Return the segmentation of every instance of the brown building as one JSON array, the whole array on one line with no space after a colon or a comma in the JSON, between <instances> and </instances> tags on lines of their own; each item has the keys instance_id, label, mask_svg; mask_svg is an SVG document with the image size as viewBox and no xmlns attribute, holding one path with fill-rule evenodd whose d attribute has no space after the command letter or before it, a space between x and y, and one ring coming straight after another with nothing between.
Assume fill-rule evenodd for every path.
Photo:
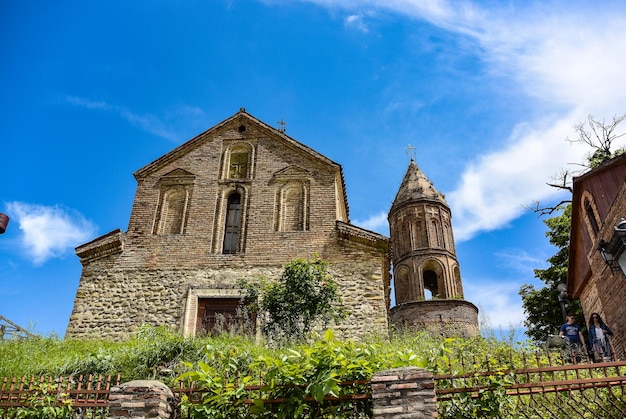
<instances>
[{"instance_id":1,"label":"brown building","mask_svg":"<svg viewBox=\"0 0 626 419\"><path fill-rule=\"evenodd\" d=\"M134 173L138 184L127 232L116 230L75 249L83 268L66 336L123 338L142 324L168 325L189 335L211 328L217 316L235 312L240 300L239 279L278 278L285 264L295 258L311 258L317 255L328 263L328 270L337 282L345 306L350 314L336 329L341 336L358 337L371 332L388 332L391 283L389 238L351 224L341 165L252 116L243 109ZM445 279L440 285L446 296L462 296L458 266L453 280ZM450 230L444 254L456 263ZM446 227L450 229L448 209ZM445 265L446 276L452 266ZM438 273L434 264L431 271Z\"/></svg>"},{"instance_id":2,"label":"brown building","mask_svg":"<svg viewBox=\"0 0 626 419\"><path fill-rule=\"evenodd\" d=\"M626 153L604 163L600 166L574 179L573 185L572 217L567 292L580 300L585 317L585 323L588 324L591 313L595 312L599 313L615 334L612 339L613 348L617 356L623 359L626 346L626 257L623 246L626 239L626 223L620 224L626 216Z\"/></svg>"}]
</instances>

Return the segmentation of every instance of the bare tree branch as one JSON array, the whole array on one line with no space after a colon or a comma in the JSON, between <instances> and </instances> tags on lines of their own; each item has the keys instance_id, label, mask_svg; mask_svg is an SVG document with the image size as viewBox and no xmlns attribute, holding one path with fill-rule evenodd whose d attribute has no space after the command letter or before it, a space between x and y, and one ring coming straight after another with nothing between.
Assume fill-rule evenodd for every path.
<instances>
[{"instance_id":1,"label":"bare tree branch","mask_svg":"<svg viewBox=\"0 0 626 419\"><path fill-rule=\"evenodd\" d=\"M555 212L562 209L564 205L568 204L572 202L571 200L562 200L554 206L546 207L540 207L539 201L535 201L529 206L524 205L523 208L531 210L538 214L538 218L544 215L550 215Z\"/></svg>"},{"instance_id":2,"label":"bare tree branch","mask_svg":"<svg viewBox=\"0 0 626 419\"><path fill-rule=\"evenodd\" d=\"M586 121L572 125L577 134L577 138L573 140L568 137L565 140L571 143L584 144L588 145L592 150L585 155L585 162L579 165L586 169L591 169L596 167L605 161L613 157L612 147L614 146L614 142L620 138L626 136L626 131L620 132L617 131L618 127L626 118L626 114L619 116L613 116L612 121L607 123L604 119L600 120L589 114ZM564 169L560 169L559 173L552 177L552 182L547 182L547 185L573 193L572 179L576 172L572 172ZM549 215L560 209L564 204L571 203L571 200L564 200L553 206L541 207L538 201L534 202L532 206L524 206L529 209L540 215Z\"/></svg>"}]
</instances>

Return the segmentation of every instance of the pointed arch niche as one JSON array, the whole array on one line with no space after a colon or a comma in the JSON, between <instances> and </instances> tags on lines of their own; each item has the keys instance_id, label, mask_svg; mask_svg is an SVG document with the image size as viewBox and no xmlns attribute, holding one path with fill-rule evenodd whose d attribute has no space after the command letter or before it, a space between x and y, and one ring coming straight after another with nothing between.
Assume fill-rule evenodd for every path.
<instances>
[{"instance_id":1,"label":"pointed arch niche","mask_svg":"<svg viewBox=\"0 0 626 419\"><path fill-rule=\"evenodd\" d=\"M296 166L290 166L276 173L271 181L276 187L274 226L275 231L309 231L309 206L310 176L308 171Z\"/></svg>"},{"instance_id":2,"label":"pointed arch niche","mask_svg":"<svg viewBox=\"0 0 626 419\"><path fill-rule=\"evenodd\" d=\"M196 176L182 169L176 169L162 177L159 181L159 200L153 228L153 234L165 235L170 234L184 234L189 211L189 205L193 188L195 177Z\"/></svg>"},{"instance_id":3,"label":"pointed arch niche","mask_svg":"<svg viewBox=\"0 0 626 419\"><path fill-rule=\"evenodd\" d=\"M410 279L409 270L406 266L402 265L396 268L394 272L394 288L396 303L396 305L407 303L412 301L410 289L411 289L410 283Z\"/></svg>"}]
</instances>

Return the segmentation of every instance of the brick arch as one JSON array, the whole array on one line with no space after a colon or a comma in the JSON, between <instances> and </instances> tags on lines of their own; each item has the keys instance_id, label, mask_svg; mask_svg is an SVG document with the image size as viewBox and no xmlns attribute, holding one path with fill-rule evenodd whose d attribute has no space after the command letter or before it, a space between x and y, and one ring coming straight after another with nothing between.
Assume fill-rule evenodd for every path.
<instances>
[{"instance_id":1,"label":"brick arch","mask_svg":"<svg viewBox=\"0 0 626 419\"><path fill-rule=\"evenodd\" d=\"M404 265L399 265L394 271L394 291L396 300L396 304L401 304L406 303L412 301L411 295L410 276L410 271L408 267Z\"/></svg>"},{"instance_id":2,"label":"brick arch","mask_svg":"<svg viewBox=\"0 0 626 419\"><path fill-rule=\"evenodd\" d=\"M592 239L595 239L600 229L600 218L598 214L598 210L595 201L593 197L589 191L585 190L582 194L580 202L581 208L581 213L584 214L584 219L585 225L589 234Z\"/></svg>"},{"instance_id":3,"label":"brick arch","mask_svg":"<svg viewBox=\"0 0 626 419\"><path fill-rule=\"evenodd\" d=\"M277 207L278 213L276 217L277 222L276 227L276 231L304 231L308 230L308 188L303 182L297 181L291 181L281 185L277 192Z\"/></svg>"},{"instance_id":4,"label":"brick arch","mask_svg":"<svg viewBox=\"0 0 626 419\"><path fill-rule=\"evenodd\" d=\"M157 229L157 234L181 234L183 232L187 210L188 193L184 187L180 186L173 186L163 194L162 204Z\"/></svg>"},{"instance_id":5,"label":"brick arch","mask_svg":"<svg viewBox=\"0 0 626 419\"><path fill-rule=\"evenodd\" d=\"M195 177L193 174L181 169L176 169L159 178L159 191L157 207L153 223L152 230L153 234L184 234L189 214L189 208Z\"/></svg>"},{"instance_id":6,"label":"brick arch","mask_svg":"<svg viewBox=\"0 0 626 419\"><path fill-rule=\"evenodd\" d=\"M444 283L445 285L444 276L444 267L437 259L427 259L420 265L419 269L420 277L424 290L429 290L434 298L436 297L441 298L447 298Z\"/></svg>"}]
</instances>

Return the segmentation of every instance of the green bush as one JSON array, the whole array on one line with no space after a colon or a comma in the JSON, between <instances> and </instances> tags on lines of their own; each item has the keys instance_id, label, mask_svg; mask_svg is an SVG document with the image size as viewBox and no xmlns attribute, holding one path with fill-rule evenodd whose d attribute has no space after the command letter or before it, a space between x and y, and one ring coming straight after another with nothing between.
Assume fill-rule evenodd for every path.
<instances>
[{"instance_id":1,"label":"green bush","mask_svg":"<svg viewBox=\"0 0 626 419\"><path fill-rule=\"evenodd\" d=\"M240 285L247 291L244 301L248 301L248 309L260 315L261 325L263 333L270 343L283 344L290 342L305 342L315 325L323 330L333 321L338 321L344 318L346 314L337 285L331 276L327 272L327 263L316 256L312 260L296 259L285 265L284 270L278 281L270 282L263 277L251 282L244 280Z\"/></svg>"}]
</instances>

